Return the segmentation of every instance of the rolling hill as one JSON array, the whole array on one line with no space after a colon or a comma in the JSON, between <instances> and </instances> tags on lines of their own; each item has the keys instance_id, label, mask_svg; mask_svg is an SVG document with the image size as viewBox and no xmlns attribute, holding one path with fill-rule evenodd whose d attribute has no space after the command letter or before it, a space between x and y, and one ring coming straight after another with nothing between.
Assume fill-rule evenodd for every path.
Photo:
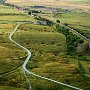
<instances>
[{"instance_id":1,"label":"rolling hill","mask_svg":"<svg viewBox=\"0 0 90 90\"><path fill-rule=\"evenodd\" d=\"M89 8L90 2L90 0L67 0L69 1L65 0L8 0L5 2L12 3L18 3L25 6L39 5L49 6L56 7L64 8L73 9L80 9L90 11L90 6Z\"/></svg>"},{"instance_id":2,"label":"rolling hill","mask_svg":"<svg viewBox=\"0 0 90 90\"><path fill-rule=\"evenodd\" d=\"M68 29L64 29L61 24L59 31L55 24L51 26L45 25L40 25L30 24L29 22L34 21L32 22L36 23L37 19L31 16L26 15L13 7L8 6L0 5L0 90L28 90L28 84L29 84L24 76L25 73L23 72L21 63L22 64L23 63L26 57L26 52L24 51L19 47L10 41L8 37L9 37L10 33L14 30L18 22L22 23L21 24L20 26L14 34L12 38L14 40L21 45L25 47L32 52L32 56L27 65L27 69L32 72L39 75L59 81L82 89L85 90L90 90L90 55L87 54L89 53L79 53L73 52L75 53L69 53L67 50L67 46L70 46L69 49L72 50L72 42L74 42L74 44L78 44L77 43L75 39L79 38L79 35L75 36L76 34L74 31L66 32L70 35L64 36L66 35L61 32L63 28L64 33ZM58 10L63 13L49 13L49 11L45 12L44 14L40 14L43 20L44 15L48 19L53 16L56 20L60 20L60 23L67 24L69 27L74 28L79 31L82 32L90 37L90 29L89 25L90 15L89 13L73 11L69 12L71 11L59 8ZM86 3L90 1L88 0L67 0L69 1L63 0L7 0L8 3L12 3L19 4L25 6L35 5L40 6L46 6L59 7L72 9L77 9L90 10L89 3L88 4ZM73 89L46 80L39 78L36 77L30 74L30 75L26 73L27 76L32 85L32 90L73 90ZM73 33L74 39L72 36ZM87 44L86 41L85 44ZM71 37L72 39L69 38ZM71 47L70 45L71 42Z\"/></svg>"}]
</instances>

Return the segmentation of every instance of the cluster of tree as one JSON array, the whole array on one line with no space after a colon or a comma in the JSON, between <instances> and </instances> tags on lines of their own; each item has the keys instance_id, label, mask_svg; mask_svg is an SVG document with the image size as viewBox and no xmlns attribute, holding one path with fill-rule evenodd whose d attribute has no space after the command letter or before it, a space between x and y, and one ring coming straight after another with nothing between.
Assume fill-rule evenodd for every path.
<instances>
[{"instance_id":1,"label":"cluster of tree","mask_svg":"<svg viewBox=\"0 0 90 90\"><path fill-rule=\"evenodd\" d=\"M85 37L90 39L90 35L88 31L87 30L83 30L77 29L73 27L70 28L72 28L81 34L85 36Z\"/></svg>"},{"instance_id":2,"label":"cluster of tree","mask_svg":"<svg viewBox=\"0 0 90 90\"><path fill-rule=\"evenodd\" d=\"M76 48L78 44L82 44L84 42L81 38L76 35L74 35L71 31L70 33L69 29L62 26L56 25L57 30L61 33L65 35L66 39L67 47L67 51L69 54L74 53L76 52Z\"/></svg>"},{"instance_id":3,"label":"cluster of tree","mask_svg":"<svg viewBox=\"0 0 90 90\"><path fill-rule=\"evenodd\" d=\"M41 13L41 11L35 10L31 10L27 13L30 15L32 14L30 13Z\"/></svg>"},{"instance_id":4,"label":"cluster of tree","mask_svg":"<svg viewBox=\"0 0 90 90\"><path fill-rule=\"evenodd\" d=\"M35 19L42 21L46 21L48 23L46 24L50 26L54 23L53 22L45 18L43 18L39 16L40 17L35 17Z\"/></svg>"}]
</instances>

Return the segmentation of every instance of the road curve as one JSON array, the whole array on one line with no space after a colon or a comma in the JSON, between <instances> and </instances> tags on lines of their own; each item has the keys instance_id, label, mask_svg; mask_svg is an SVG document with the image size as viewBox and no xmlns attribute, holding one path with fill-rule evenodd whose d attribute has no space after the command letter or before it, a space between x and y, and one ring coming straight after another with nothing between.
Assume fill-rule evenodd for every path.
<instances>
[{"instance_id":1,"label":"road curve","mask_svg":"<svg viewBox=\"0 0 90 90\"><path fill-rule=\"evenodd\" d=\"M15 41L12 39L13 34L17 31L18 27L23 23L18 23L13 32L9 35L9 39L14 43L23 49L27 52L27 59L26 57L25 61L22 66L23 71L25 72L25 76L29 84L30 90L31 90L31 86L29 80L26 75L26 73L29 74L30 74L39 78L47 80L61 85L71 88L77 90L82 90L82 89L69 85L55 80L44 77L41 76L29 71L28 69L27 71L26 65L27 65L29 60L31 57L31 52L26 48L19 44Z\"/></svg>"}]
</instances>

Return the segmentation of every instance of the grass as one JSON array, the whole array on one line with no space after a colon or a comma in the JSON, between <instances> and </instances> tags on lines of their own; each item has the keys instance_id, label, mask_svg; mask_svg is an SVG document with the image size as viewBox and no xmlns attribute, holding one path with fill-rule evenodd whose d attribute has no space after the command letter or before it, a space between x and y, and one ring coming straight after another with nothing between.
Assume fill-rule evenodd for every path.
<instances>
[{"instance_id":1,"label":"grass","mask_svg":"<svg viewBox=\"0 0 90 90\"><path fill-rule=\"evenodd\" d=\"M12 87L6 86L0 86L0 90L7 90L5 89L10 90L25 90L27 89L19 88Z\"/></svg>"},{"instance_id":2,"label":"grass","mask_svg":"<svg viewBox=\"0 0 90 90\"><path fill-rule=\"evenodd\" d=\"M89 22L90 16L90 14L89 13L85 13L81 12L83 13L78 12L80 13L76 12L71 12L73 11L61 14L56 15L55 18L59 19L62 23L67 23L68 25L69 26L73 28L77 29L78 32L80 32L87 37L90 38L90 31L89 33L90 25L89 27L90 24L90 20Z\"/></svg>"},{"instance_id":3,"label":"grass","mask_svg":"<svg viewBox=\"0 0 90 90\"><path fill-rule=\"evenodd\" d=\"M81 3L80 0L79 1L77 0L71 1L73 0L67 0L69 1L65 0L49 0L51 1L47 0L43 0L45 1L37 0L39 1L35 0L33 1L29 0L23 3L23 1L21 4L21 0L16 2L24 6L30 6L34 5L32 6L36 5L40 5L52 7L58 7L61 8L59 7L64 8L68 9L66 8L71 9L77 9L86 10L90 11L90 9L89 5L90 1L83 0ZM10 1L10 2L15 3L15 1L13 0L14 1ZM8 2L9 2L9 1L8 0Z\"/></svg>"},{"instance_id":4,"label":"grass","mask_svg":"<svg viewBox=\"0 0 90 90\"><path fill-rule=\"evenodd\" d=\"M38 21L36 20L32 17L24 14L18 11L14 8L6 6L5 7L1 5L0 6L0 21L4 22L2 21L6 22L10 22L10 21L14 23L15 22L19 22L22 21L20 22L25 21Z\"/></svg>"},{"instance_id":5,"label":"grass","mask_svg":"<svg viewBox=\"0 0 90 90\"><path fill-rule=\"evenodd\" d=\"M1 30L0 35L3 31L3 33L8 33L8 30L11 31L9 29L13 29L15 26L15 24L9 24L11 23L6 24L2 24L1 22L0 26L0 30L1 28L0 32ZM7 29L7 30L4 31L4 29Z\"/></svg>"},{"instance_id":6,"label":"grass","mask_svg":"<svg viewBox=\"0 0 90 90\"><path fill-rule=\"evenodd\" d=\"M0 15L3 14L22 14L15 9L15 8L7 6L0 5Z\"/></svg>"},{"instance_id":7,"label":"grass","mask_svg":"<svg viewBox=\"0 0 90 90\"><path fill-rule=\"evenodd\" d=\"M89 65L90 65L89 59L90 61L90 56L81 57L81 58L77 56L77 57L66 55L66 40L64 36L60 33L56 32L51 26L35 25L27 24L22 24L18 29L16 33L14 34L13 39L17 42L29 49L32 53L32 56L27 66L28 70L29 70L37 74L60 81L64 83L72 85L83 89L87 88L87 90L89 90L90 86L90 80L89 82L90 76L90 69ZM5 73L3 72L9 71L13 69L22 63L25 58L25 57L23 59L23 55L25 56L26 54L24 51L19 48L9 40L8 37L16 25L15 21L30 21L34 18L23 15L22 14L17 12L18 11L13 12L13 8L9 8L2 6L1 7L3 16L0 16L0 60L0 73ZM22 67L18 67L14 72L3 74L5 75L0 75L0 90L23 90L27 90L28 88L28 84L23 74ZM34 77L35 76L30 75L30 77L28 74L28 78L29 78L32 85L33 90L74 90L64 86L50 82L49 81ZM71 23L70 22L67 18L70 18L70 16L68 13L67 15L66 21L69 21L67 22L74 25L75 24L76 24L73 16L74 14L72 16L70 20L74 19L73 20ZM80 72L79 71L81 66L84 68L84 75ZM8 15L8 12L4 13L4 9L10 11L11 15ZM64 15L62 19L64 23L66 15L62 14ZM79 21L79 22L81 26L83 24L87 25L85 23ZM81 65L82 66L78 65L78 63L79 60ZM77 19L80 20L78 14ZM87 17L84 16L86 20ZM57 16L58 17L57 19L61 17ZM90 25L88 24L87 24L88 27ZM88 22L90 21L85 21Z\"/></svg>"},{"instance_id":8,"label":"grass","mask_svg":"<svg viewBox=\"0 0 90 90\"><path fill-rule=\"evenodd\" d=\"M68 0L71 2L83 3L90 3L90 1L88 0Z\"/></svg>"},{"instance_id":9,"label":"grass","mask_svg":"<svg viewBox=\"0 0 90 90\"><path fill-rule=\"evenodd\" d=\"M55 17L59 19L60 19L61 22L64 22L72 25L72 24L85 26L89 26L90 22L89 21L90 14L88 13L82 13L84 12L80 13L71 11L72 12L62 13L64 14L59 14ZM65 20L66 20L66 21L65 22Z\"/></svg>"},{"instance_id":10,"label":"grass","mask_svg":"<svg viewBox=\"0 0 90 90\"><path fill-rule=\"evenodd\" d=\"M16 47L12 42L11 44L11 42L8 37L9 37L10 34L15 27L16 24L14 23L5 23L7 22L4 23L0 22L0 39L1 37L0 42L0 65L1 71L0 69L0 74L5 73L14 69L18 66L22 64L20 63L24 62L20 60L20 56L21 58L24 54L25 56L25 54L26 53L21 50L17 48ZM0 15L0 21L3 21L4 19L8 21L11 19L10 16L11 15L13 15L14 13L16 14L20 14L20 13L16 11L16 9L9 7L5 6L5 7L1 5L0 6L0 13L1 17ZM6 14L6 19L5 17ZM9 13L10 15L8 15ZM14 19L14 16L13 17Z\"/></svg>"},{"instance_id":11,"label":"grass","mask_svg":"<svg viewBox=\"0 0 90 90\"><path fill-rule=\"evenodd\" d=\"M24 31L35 31L48 32L54 32L56 31L52 28L54 27L48 26L39 25L29 24L23 24L25 25L20 25L22 26L18 27ZM34 27L34 28L33 29L33 27Z\"/></svg>"},{"instance_id":12,"label":"grass","mask_svg":"<svg viewBox=\"0 0 90 90\"><path fill-rule=\"evenodd\" d=\"M10 15L12 16L9 15L7 16L0 16L0 20L3 21L8 21L6 20L11 21L17 22L28 21L36 21L34 19L29 17L30 16L25 16L19 15L17 16L18 15L14 16Z\"/></svg>"},{"instance_id":13,"label":"grass","mask_svg":"<svg viewBox=\"0 0 90 90\"><path fill-rule=\"evenodd\" d=\"M42 26L42 29L40 25L35 25L35 26L27 24L28 25L24 24L26 25L21 25L19 29L16 33L14 37L13 37L15 40L16 41L29 49L32 53L32 57L29 62L27 66L27 68L31 70L33 72L42 76L44 76L50 78L75 86L82 88L85 88L86 86L86 85L85 81L84 81L82 76L79 71L78 63L74 63L72 62L71 64L72 59L72 57L70 62L69 58L70 59L67 55L65 56L66 47L65 44L65 37L61 34L54 31L52 33L52 27L50 31L50 26L49 28L49 32L48 30L44 30L46 26ZM53 89L58 90L62 88L62 90L70 90L70 88L63 87L55 84L53 87L53 84L55 83L51 83L47 81L38 79L32 76L31 75L30 79L33 84L33 89L38 90L48 90L52 88ZM42 82L42 88L40 82ZM47 85L45 84L46 82L48 83ZM38 80L39 80L41 81L38 82ZM28 26L28 30L27 28ZM37 30L36 28L37 26ZM75 61L75 59L73 60ZM81 82L82 80L82 84ZM47 27L48 29L48 26ZM76 61L77 62L77 59ZM73 81L75 82L72 82ZM36 83L37 82L37 85Z\"/></svg>"},{"instance_id":14,"label":"grass","mask_svg":"<svg viewBox=\"0 0 90 90\"><path fill-rule=\"evenodd\" d=\"M66 51L65 40L65 39L62 34L49 32L50 33L46 32L37 32L33 31L35 32L31 31L26 31L21 34L19 35L16 35L15 40L21 44L23 44L31 50L32 50L33 53L33 51L38 52L36 51L48 53L53 52L51 53L58 54L59 52L63 52ZM21 39L22 37L22 41Z\"/></svg>"},{"instance_id":15,"label":"grass","mask_svg":"<svg viewBox=\"0 0 90 90\"><path fill-rule=\"evenodd\" d=\"M26 30L20 30L19 29L17 33L18 33L15 38L17 42L20 42L21 44L26 41L26 45L27 43L30 44L31 48L34 49L35 48L37 50L49 51L50 53L51 49L53 52L53 50L57 51L61 51L59 50L64 51L66 50L65 46L66 48L65 43L65 37L63 35L56 32L51 28L53 27L45 26L35 25L34 28L32 26L34 25L30 25L29 27L29 23L28 25L22 26L19 28L23 29L22 28L24 29ZM29 29L27 31L26 28ZM25 27L23 28L23 27L24 26ZM21 39L22 37L22 41ZM52 32L53 31L55 32ZM41 47L43 48L40 48ZM28 28L27 27L28 26Z\"/></svg>"},{"instance_id":16,"label":"grass","mask_svg":"<svg viewBox=\"0 0 90 90\"><path fill-rule=\"evenodd\" d=\"M16 48L16 46L12 43L11 45L11 42L8 37L9 37L9 35L14 27L14 24L0 24L0 39L1 37L0 42L0 65L1 71L0 69L0 74L3 73L10 71L20 65L22 61L20 60L19 60L21 56L25 55L26 54L22 52L24 51L18 50L18 48Z\"/></svg>"},{"instance_id":17,"label":"grass","mask_svg":"<svg viewBox=\"0 0 90 90\"><path fill-rule=\"evenodd\" d=\"M12 82L17 82L13 80L16 80L14 79L13 78L11 74L12 73L14 73L16 68L16 71L21 65L22 64L25 57L24 58L22 57L26 55L26 53L22 50L19 48L17 48L15 44L11 43L11 42L8 37L9 37L10 34L15 27L15 24L11 23L13 24L1 24L0 22L0 90L7 90L5 89L10 90L26 90L26 89L13 86L14 85L11 85ZM17 76L16 74L17 78L20 74ZM18 71L17 71L15 72L20 72ZM16 83L12 83L14 84Z\"/></svg>"}]
</instances>

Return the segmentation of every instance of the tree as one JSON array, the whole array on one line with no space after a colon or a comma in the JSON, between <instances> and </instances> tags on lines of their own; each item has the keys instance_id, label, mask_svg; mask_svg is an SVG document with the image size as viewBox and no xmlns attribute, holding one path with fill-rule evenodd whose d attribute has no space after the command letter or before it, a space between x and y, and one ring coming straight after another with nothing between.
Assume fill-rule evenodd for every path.
<instances>
[{"instance_id":1,"label":"tree","mask_svg":"<svg viewBox=\"0 0 90 90\"><path fill-rule=\"evenodd\" d=\"M31 11L29 11L28 14L31 15Z\"/></svg>"},{"instance_id":2,"label":"tree","mask_svg":"<svg viewBox=\"0 0 90 90\"><path fill-rule=\"evenodd\" d=\"M60 23L60 20L56 20L57 23Z\"/></svg>"},{"instance_id":3,"label":"tree","mask_svg":"<svg viewBox=\"0 0 90 90\"><path fill-rule=\"evenodd\" d=\"M79 38L78 43L82 44L83 42L84 44L84 40L80 39Z\"/></svg>"}]
</instances>

